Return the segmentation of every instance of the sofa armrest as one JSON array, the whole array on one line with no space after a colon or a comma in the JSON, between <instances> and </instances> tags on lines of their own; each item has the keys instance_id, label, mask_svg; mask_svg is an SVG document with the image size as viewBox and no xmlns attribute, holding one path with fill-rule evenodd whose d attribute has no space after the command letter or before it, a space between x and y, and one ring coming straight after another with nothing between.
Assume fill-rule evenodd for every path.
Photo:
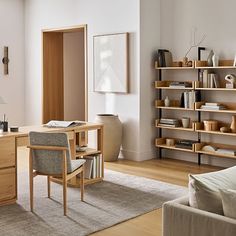
<instances>
[{"instance_id":1,"label":"sofa armrest","mask_svg":"<svg viewBox=\"0 0 236 236\"><path fill-rule=\"evenodd\" d=\"M184 197L176 200L164 203L163 208L163 236L224 236L231 236L236 235L236 220L220 215L219 215L198 209L190 207L188 204L188 197Z\"/></svg>"}]
</instances>

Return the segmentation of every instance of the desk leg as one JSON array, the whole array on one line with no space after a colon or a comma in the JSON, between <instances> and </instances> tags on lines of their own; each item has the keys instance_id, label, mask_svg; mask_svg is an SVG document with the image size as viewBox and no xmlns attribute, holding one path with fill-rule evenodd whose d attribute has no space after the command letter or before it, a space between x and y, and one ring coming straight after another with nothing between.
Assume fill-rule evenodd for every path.
<instances>
[{"instance_id":1,"label":"desk leg","mask_svg":"<svg viewBox=\"0 0 236 236\"><path fill-rule=\"evenodd\" d=\"M101 152L100 158L102 158L102 177L104 177L104 165L103 150L103 125L101 128L97 130L97 150L100 150Z\"/></svg>"}]
</instances>

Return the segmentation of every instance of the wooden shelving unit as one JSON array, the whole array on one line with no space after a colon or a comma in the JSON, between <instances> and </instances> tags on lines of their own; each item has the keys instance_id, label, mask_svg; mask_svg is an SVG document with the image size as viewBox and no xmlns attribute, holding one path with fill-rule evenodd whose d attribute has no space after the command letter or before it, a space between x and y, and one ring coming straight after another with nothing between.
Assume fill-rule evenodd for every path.
<instances>
[{"instance_id":1,"label":"wooden shelving unit","mask_svg":"<svg viewBox=\"0 0 236 236\"><path fill-rule=\"evenodd\" d=\"M91 184L102 181L104 177L104 169L103 148L103 125L99 124L100 125L90 127L90 126L83 128L83 126L79 126L79 128L74 130L71 134L70 141L71 158L74 159L85 158L89 156L95 156L98 158L96 162L93 158L93 164L91 165L96 165L96 168L92 169L92 171L95 171L95 175L88 179L85 177L84 181L85 185ZM92 131L90 132L96 132L97 140L97 144L95 148L87 147L83 146L88 144L88 132ZM68 186L75 187L80 187L80 181L79 177L74 177L68 182ZM52 182L53 181L57 183L62 183L62 179L58 178L52 178ZM78 145L83 148L86 150L80 151L77 150Z\"/></svg>"},{"instance_id":2,"label":"wooden shelving unit","mask_svg":"<svg viewBox=\"0 0 236 236\"><path fill-rule=\"evenodd\" d=\"M159 137L155 141L155 145L159 150L159 157L162 158L162 149L167 149L177 151L181 151L195 153L198 155L198 162L200 166L201 160L201 155L203 154L213 156L229 158L236 158L236 156L231 155L223 153L202 151L202 147L205 145L212 145L218 148L228 149L232 150L236 150L236 145L231 145L211 143L203 143L201 135L207 134L210 135L222 135L222 137L236 138L236 133L232 133L230 132L224 133L220 131L220 127L229 127L231 124L226 124L219 121L219 129L214 131L205 130L202 121L202 112L209 113L215 113L232 115L236 114L236 103L230 102L219 103L227 108L223 110L205 109L201 109L201 105L205 105L204 101L199 102L195 102L194 108L186 108L180 107L180 101L176 100L170 100L170 106L168 107L164 106L164 101L162 97L162 90L178 90L190 91L192 90L197 91L198 89L201 93L208 92L236 92L236 88L226 88L226 82L222 79L219 81L221 85L217 88L206 88L202 86L202 82L200 76L200 72L203 70L217 71L220 70L235 70L236 68L233 64L233 60L219 60L219 66L215 67L211 67L207 66L207 61L198 60L194 62L192 67L159 67L155 63L155 69L157 69L159 74L159 80L155 82L154 87L159 91L157 100L155 100L155 108L157 108L159 112L159 118L162 118L162 110L166 109L167 110L185 111L188 112L195 111L198 116L197 121L192 123L189 128L166 126L159 123L159 119L156 119L155 123L155 127L159 129ZM198 134L198 143L194 144L192 150L177 148L174 146L166 146L166 138L162 136L162 129L174 130L186 132L192 132ZM192 80L187 82L193 83L191 87L181 88L170 87L170 83L173 81L167 81L163 80L162 75L162 70L178 70L178 71L193 70L197 72L198 76Z\"/></svg>"}]
</instances>

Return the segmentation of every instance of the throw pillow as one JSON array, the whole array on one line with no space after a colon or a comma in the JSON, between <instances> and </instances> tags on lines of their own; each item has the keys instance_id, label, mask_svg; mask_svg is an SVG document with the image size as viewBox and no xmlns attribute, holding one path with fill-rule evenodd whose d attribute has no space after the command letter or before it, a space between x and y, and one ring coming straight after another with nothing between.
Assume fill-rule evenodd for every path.
<instances>
[{"instance_id":1,"label":"throw pillow","mask_svg":"<svg viewBox=\"0 0 236 236\"><path fill-rule=\"evenodd\" d=\"M236 219L236 190L226 189L228 190L220 190L221 198L222 196L223 211L225 216Z\"/></svg>"},{"instance_id":2,"label":"throw pillow","mask_svg":"<svg viewBox=\"0 0 236 236\"><path fill-rule=\"evenodd\" d=\"M189 175L189 202L190 206L207 211L223 215L223 208L220 194L219 189L236 189L236 166L230 168L219 171L202 174L194 175Z\"/></svg>"}]
</instances>

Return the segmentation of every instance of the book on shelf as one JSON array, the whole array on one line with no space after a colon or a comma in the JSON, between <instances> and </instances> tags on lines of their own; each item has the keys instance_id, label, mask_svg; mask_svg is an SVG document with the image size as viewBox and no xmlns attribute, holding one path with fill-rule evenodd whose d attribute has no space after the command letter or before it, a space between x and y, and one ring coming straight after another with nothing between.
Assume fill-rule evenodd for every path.
<instances>
[{"instance_id":1,"label":"book on shelf","mask_svg":"<svg viewBox=\"0 0 236 236\"><path fill-rule=\"evenodd\" d=\"M44 125L45 127L54 128L63 128L75 126L79 126L85 124L85 122L71 121L64 121L56 120L52 120L50 121L46 124Z\"/></svg>"},{"instance_id":2,"label":"book on shelf","mask_svg":"<svg viewBox=\"0 0 236 236\"><path fill-rule=\"evenodd\" d=\"M192 145L195 143L197 143L197 141L187 140L178 140L175 145L176 148L179 148L192 150Z\"/></svg>"},{"instance_id":3,"label":"book on shelf","mask_svg":"<svg viewBox=\"0 0 236 236\"><path fill-rule=\"evenodd\" d=\"M161 118L158 125L160 126L173 127L179 127L180 125L180 121L177 119L162 118Z\"/></svg>"},{"instance_id":4,"label":"book on shelf","mask_svg":"<svg viewBox=\"0 0 236 236\"><path fill-rule=\"evenodd\" d=\"M180 102L181 106L182 107L187 108L194 109L194 103L200 101L201 97L200 96L200 91L184 91L186 92L182 93Z\"/></svg>"},{"instance_id":5,"label":"book on shelf","mask_svg":"<svg viewBox=\"0 0 236 236\"><path fill-rule=\"evenodd\" d=\"M202 82L203 88L208 88L208 70L204 70L203 73L202 78Z\"/></svg>"},{"instance_id":6,"label":"book on shelf","mask_svg":"<svg viewBox=\"0 0 236 236\"><path fill-rule=\"evenodd\" d=\"M85 178L88 179L94 178L98 178L102 177L102 157L101 159L100 155L87 155L89 156L84 156L85 161L86 159L85 166Z\"/></svg>"},{"instance_id":7,"label":"book on shelf","mask_svg":"<svg viewBox=\"0 0 236 236\"><path fill-rule=\"evenodd\" d=\"M208 110L226 110L226 107L223 105L201 105L200 109L202 109L205 110L203 109Z\"/></svg>"},{"instance_id":8,"label":"book on shelf","mask_svg":"<svg viewBox=\"0 0 236 236\"><path fill-rule=\"evenodd\" d=\"M171 124L160 123L157 125L161 126L166 127L180 127L180 124Z\"/></svg>"},{"instance_id":9,"label":"book on shelf","mask_svg":"<svg viewBox=\"0 0 236 236\"><path fill-rule=\"evenodd\" d=\"M179 120L177 119L163 118L161 118L160 121L160 123L167 124L178 124L179 122Z\"/></svg>"},{"instance_id":10,"label":"book on shelf","mask_svg":"<svg viewBox=\"0 0 236 236\"><path fill-rule=\"evenodd\" d=\"M188 82L184 82L174 81L176 82L171 82L169 86L169 87L174 88L187 88L192 87L192 83Z\"/></svg>"},{"instance_id":11,"label":"book on shelf","mask_svg":"<svg viewBox=\"0 0 236 236\"><path fill-rule=\"evenodd\" d=\"M219 148L215 151L218 153L222 154L235 156L236 154L236 150L227 149L223 149Z\"/></svg>"}]
</instances>

